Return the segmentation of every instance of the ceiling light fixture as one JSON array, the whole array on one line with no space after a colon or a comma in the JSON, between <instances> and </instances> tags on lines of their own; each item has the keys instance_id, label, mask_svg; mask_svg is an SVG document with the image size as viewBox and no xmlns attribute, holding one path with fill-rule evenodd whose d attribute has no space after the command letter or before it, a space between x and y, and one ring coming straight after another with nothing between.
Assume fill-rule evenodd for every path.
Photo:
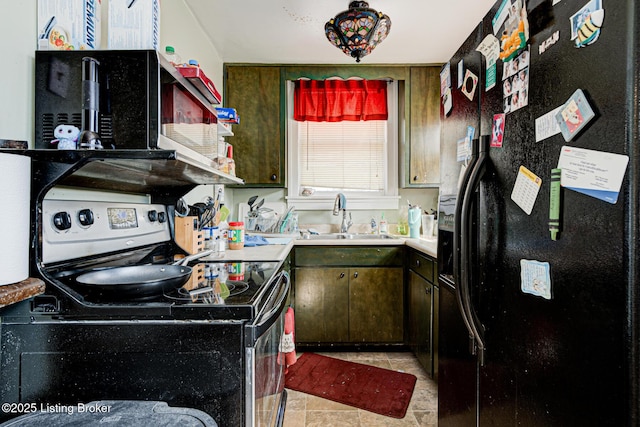
<instances>
[{"instance_id":1,"label":"ceiling light fixture","mask_svg":"<svg viewBox=\"0 0 640 427\"><path fill-rule=\"evenodd\" d=\"M349 5L349 9L339 13L325 24L325 32L326 36L331 43L342 50L346 54L356 59L359 63L361 58L367 55L381 42L386 38L390 30L391 24L390 18L387 15L370 8L366 1L352 1Z\"/></svg>"}]
</instances>

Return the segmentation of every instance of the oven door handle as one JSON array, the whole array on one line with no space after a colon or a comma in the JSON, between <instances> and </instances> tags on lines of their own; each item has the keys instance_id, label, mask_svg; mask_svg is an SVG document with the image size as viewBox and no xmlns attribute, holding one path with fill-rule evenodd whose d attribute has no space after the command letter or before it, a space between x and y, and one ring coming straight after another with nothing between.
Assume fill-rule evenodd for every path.
<instances>
[{"instance_id":1,"label":"oven door handle","mask_svg":"<svg viewBox=\"0 0 640 427\"><path fill-rule=\"evenodd\" d=\"M266 304L263 309L256 317L255 321L245 327L245 341L249 347L253 347L258 339L277 321L283 312L286 305L291 285L290 275L285 271L281 271L275 279L275 284Z\"/></svg>"}]
</instances>

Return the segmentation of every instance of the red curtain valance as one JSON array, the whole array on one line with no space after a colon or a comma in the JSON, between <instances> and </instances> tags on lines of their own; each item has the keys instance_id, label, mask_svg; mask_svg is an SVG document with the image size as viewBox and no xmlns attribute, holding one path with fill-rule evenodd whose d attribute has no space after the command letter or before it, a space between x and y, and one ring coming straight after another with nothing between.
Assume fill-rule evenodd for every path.
<instances>
[{"instance_id":1,"label":"red curtain valance","mask_svg":"<svg viewBox=\"0 0 640 427\"><path fill-rule=\"evenodd\" d=\"M371 120L384 120L388 119L387 98L387 82L382 80L297 80L295 84L294 101L294 120L299 121L329 122Z\"/></svg>"}]
</instances>

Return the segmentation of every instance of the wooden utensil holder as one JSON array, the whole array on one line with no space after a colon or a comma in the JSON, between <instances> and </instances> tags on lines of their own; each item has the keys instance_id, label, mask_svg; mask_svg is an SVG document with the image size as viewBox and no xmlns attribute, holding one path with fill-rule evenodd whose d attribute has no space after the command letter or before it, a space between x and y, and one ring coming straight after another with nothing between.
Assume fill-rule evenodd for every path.
<instances>
[{"instance_id":1,"label":"wooden utensil holder","mask_svg":"<svg viewBox=\"0 0 640 427\"><path fill-rule=\"evenodd\" d=\"M189 291L204 286L206 281L205 276L205 263L201 263L193 266L192 269L192 273L189 279L182 287Z\"/></svg>"},{"instance_id":2,"label":"wooden utensil holder","mask_svg":"<svg viewBox=\"0 0 640 427\"><path fill-rule=\"evenodd\" d=\"M175 217L175 240L177 245L190 254L194 254L203 251L205 248L204 230L198 230L198 218L195 216L187 216L185 217Z\"/></svg>"}]
</instances>

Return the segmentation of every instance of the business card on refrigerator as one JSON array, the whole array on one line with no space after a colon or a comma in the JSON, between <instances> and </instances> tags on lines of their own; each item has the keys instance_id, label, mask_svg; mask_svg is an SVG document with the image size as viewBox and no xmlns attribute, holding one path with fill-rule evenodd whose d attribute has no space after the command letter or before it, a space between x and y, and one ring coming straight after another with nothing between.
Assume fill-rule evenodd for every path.
<instances>
[{"instance_id":1,"label":"business card on refrigerator","mask_svg":"<svg viewBox=\"0 0 640 427\"><path fill-rule=\"evenodd\" d=\"M561 186L600 199L609 203L616 204L629 160L629 156L599 151L591 150L563 145L557 167L562 169Z\"/></svg>"}]
</instances>

